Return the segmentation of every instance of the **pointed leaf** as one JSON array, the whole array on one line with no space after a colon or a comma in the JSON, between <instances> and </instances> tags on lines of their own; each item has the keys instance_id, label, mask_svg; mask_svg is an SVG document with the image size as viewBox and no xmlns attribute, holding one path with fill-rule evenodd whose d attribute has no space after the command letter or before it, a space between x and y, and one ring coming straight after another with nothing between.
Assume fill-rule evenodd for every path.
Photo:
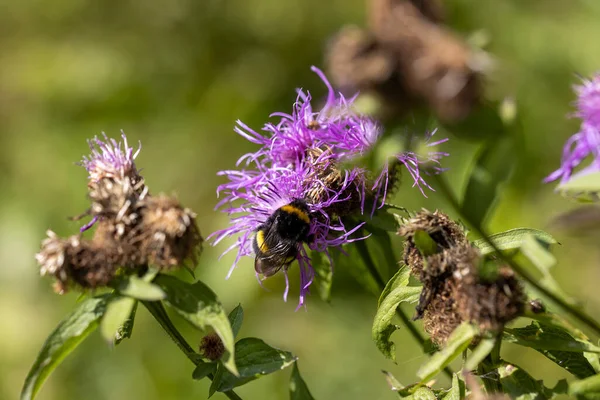
<instances>
[{"instance_id":1,"label":"pointed leaf","mask_svg":"<svg viewBox=\"0 0 600 400\"><path fill-rule=\"evenodd\" d=\"M215 389L221 392L227 391L260 377L283 369L289 366L295 362L296 358L289 352L276 349L268 345L263 341L257 338L242 338L235 345L235 352L236 356L235 361L239 372L239 376L235 376L224 369L219 365L218 369L222 370L220 379Z\"/></svg>"},{"instance_id":2,"label":"pointed leaf","mask_svg":"<svg viewBox=\"0 0 600 400\"><path fill-rule=\"evenodd\" d=\"M408 285L409 281L410 274L410 270L407 266L403 264L391 279L387 283L382 292L378 300L378 307L380 307L383 300L395 289L399 287L404 287Z\"/></svg>"},{"instance_id":3,"label":"pointed leaf","mask_svg":"<svg viewBox=\"0 0 600 400\"><path fill-rule=\"evenodd\" d=\"M77 307L67 318L63 320L49 336L46 340L39 354L27 376L21 394L21 400L28 400L33 399L48 376L60 363L69 354L92 332L98 327L99 321L106 309L107 304L112 295L107 295L109 294L85 299L79 303Z\"/></svg>"},{"instance_id":4,"label":"pointed leaf","mask_svg":"<svg viewBox=\"0 0 600 400\"><path fill-rule=\"evenodd\" d=\"M510 136L506 136L499 140L490 141L484 145L480 153L477 157L464 193L463 200L461 208L463 213L468 217L465 219L477 226L483 225L486 217L495 204L499 189L499 186L507 180L511 172L514 158L514 150L513 141Z\"/></svg>"},{"instance_id":5,"label":"pointed leaf","mask_svg":"<svg viewBox=\"0 0 600 400\"><path fill-rule=\"evenodd\" d=\"M464 322L456 328L447 341L445 347L435 354L418 370L417 375L422 382L427 382L439 373L467 348L478 332L477 328L466 322Z\"/></svg>"},{"instance_id":6,"label":"pointed leaf","mask_svg":"<svg viewBox=\"0 0 600 400\"><path fill-rule=\"evenodd\" d=\"M549 234L540 230L529 228L516 228L489 236L489 239L501 250L519 249L521 246L525 237L532 235L537 239L549 245L557 243L557 241ZM473 243L480 251L482 255L486 255L495 252L491 245L489 245L485 239L477 239Z\"/></svg>"},{"instance_id":7,"label":"pointed leaf","mask_svg":"<svg viewBox=\"0 0 600 400\"><path fill-rule=\"evenodd\" d=\"M389 340L392 334L398 327L391 322L395 315L397 307L404 302L415 303L418 301L422 288L417 287L400 286L390 292L388 296L382 301L380 306L377 311L372 328L372 337L378 348L384 355L387 358L395 360L395 344Z\"/></svg>"},{"instance_id":8,"label":"pointed leaf","mask_svg":"<svg viewBox=\"0 0 600 400\"><path fill-rule=\"evenodd\" d=\"M596 372L588 360L583 352L596 353L600 353L600 348L586 341L574 338L566 331L558 327L534 322L527 327L510 329L506 328L504 335L504 340L513 343L532 348L536 350L569 372L579 378L585 378L595 374Z\"/></svg>"},{"instance_id":9,"label":"pointed leaf","mask_svg":"<svg viewBox=\"0 0 600 400\"><path fill-rule=\"evenodd\" d=\"M240 330L243 322L244 314L241 304L239 304L229 313L228 317L232 330L234 337L238 337L237 336Z\"/></svg>"},{"instance_id":10,"label":"pointed leaf","mask_svg":"<svg viewBox=\"0 0 600 400\"><path fill-rule=\"evenodd\" d=\"M134 325L135 317L137 309L138 303L136 300L132 309L128 319L127 318L117 331L115 335L115 345L117 345L122 341L131 337Z\"/></svg>"},{"instance_id":11,"label":"pointed leaf","mask_svg":"<svg viewBox=\"0 0 600 400\"><path fill-rule=\"evenodd\" d=\"M139 300L156 301L164 299L166 295L162 289L158 286L134 275L131 275L121 280L116 287L117 291L122 294Z\"/></svg>"},{"instance_id":12,"label":"pointed leaf","mask_svg":"<svg viewBox=\"0 0 600 400\"><path fill-rule=\"evenodd\" d=\"M214 374L217 368L217 363L212 363L200 361L197 365L193 372L192 377L195 380L200 380L212 373Z\"/></svg>"},{"instance_id":13,"label":"pointed leaf","mask_svg":"<svg viewBox=\"0 0 600 400\"><path fill-rule=\"evenodd\" d=\"M131 297L115 296L108 304L104 315L101 321L100 331L104 339L111 345L115 344L118 336L123 339L121 335L124 326L130 319L132 312L137 301Z\"/></svg>"},{"instance_id":14,"label":"pointed leaf","mask_svg":"<svg viewBox=\"0 0 600 400\"><path fill-rule=\"evenodd\" d=\"M314 398L311 394L305 382L300 374L296 361L294 365L290 381L289 392L290 390L290 400L314 400Z\"/></svg>"},{"instance_id":15,"label":"pointed leaf","mask_svg":"<svg viewBox=\"0 0 600 400\"><path fill-rule=\"evenodd\" d=\"M458 374L454 373L452 380L452 386L448 393L441 397L442 400L460 400L465 398L466 389L463 381L459 379Z\"/></svg>"},{"instance_id":16,"label":"pointed leaf","mask_svg":"<svg viewBox=\"0 0 600 400\"><path fill-rule=\"evenodd\" d=\"M541 381L537 381L526 372L519 367L512 364L504 363L498 367L498 371L500 378L500 383L504 392L514 399L531 400L540 400L551 399L557 394L565 394L567 389L566 380L559 381L553 390L545 387Z\"/></svg>"},{"instance_id":17,"label":"pointed leaf","mask_svg":"<svg viewBox=\"0 0 600 400\"><path fill-rule=\"evenodd\" d=\"M492 351L497 342L497 338L483 338L480 342L471 353L468 358L465 364L464 369L468 371L476 370L478 366Z\"/></svg>"},{"instance_id":18,"label":"pointed leaf","mask_svg":"<svg viewBox=\"0 0 600 400\"><path fill-rule=\"evenodd\" d=\"M210 288L200 281L190 284L182 281L172 276L160 274L155 279L155 283L163 289L166 294L165 302L193 325L202 330L208 326L212 327L222 341L226 350L227 350L221 359L226 368L233 373L237 374L234 358L234 335L229 321L221 304L217 299L216 295Z\"/></svg>"}]
</instances>

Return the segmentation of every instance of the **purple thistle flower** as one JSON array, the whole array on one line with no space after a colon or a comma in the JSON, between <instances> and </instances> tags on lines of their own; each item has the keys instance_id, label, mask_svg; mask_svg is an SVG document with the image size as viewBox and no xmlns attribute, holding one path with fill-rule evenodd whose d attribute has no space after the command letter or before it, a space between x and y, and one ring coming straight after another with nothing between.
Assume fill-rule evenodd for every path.
<instances>
[{"instance_id":1,"label":"purple thistle flower","mask_svg":"<svg viewBox=\"0 0 600 400\"><path fill-rule=\"evenodd\" d=\"M121 136L124 142L118 142L114 139L110 138L103 132L104 140L106 141L101 141L98 137L88 140L88 144L91 150L91 155L83 157L82 161L76 164L84 167L88 171L90 183L97 183L104 179L112 179L122 184L133 186L142 180L135 165L134 161L141 149L141 142L139 143L137 151L128 146L126 135L121 130ZM81 233L91 228L98 221L98 216L94 216L91 221L80 228ZM128 182L123 181L128 178Z\"/></svg>"},{"instance_id":2,"label":"purple thistle flower","mask_svg":"<svg viewBox=\"0 0 600 400\"><path fill-rule=\"evenodd\" d=\"M270 117L279 117L280 121L276 124L268 123L262 128L266 135L258 133L239 121L235 131L248 140L261 146L258 151L244 155L238 161L238 165L244 161L248 165L252 162L268 165L285 166L303 162L309 148L327 147L331 149L340 161L347 161L367 153L372 149L383 134L383 129L376 121L367 116L358 114L354 109L353 103L356 97L347 98L341 93L336 93L324 74L316 66L312 68L329 90L326 101L321 111L313 112L311 94L298 89L298 97L293 107L292 114L274 113ZM424 156L409 151L396 154L396 160L406 167L414 181L413 186L417 186L423 195L425 195L423 188L433 189L424 179L420 171L420 166L425 163L435 164L428 172L438 173L444 170L440 166L441 157L449 155L443 152L431 152ZM386 181L388 168L387 164L371 190L378 190L380 184ZM425 140L429 148L447 142L447 138L431 143L430 142L435 130L426 135Z\"/></svg>"},{"instance_id":3,"label":"purple thistle flower","mask_svg":"<svg viewBox=\"0 0 600 400\"><path fill-rule=\"evenodd\" d=\"M216 232L209 236L215 245L227 237L236 236L236 241L224 253L237 249L237 254L228 278L242 257L254 255L253 243L256 233L276 210L298 199L305 201L311 213L308 249L328 254L328 250L362 238L350 238L361 225L346 228L339 217L363 211L366 198L373 201L373 213L378 204L383 207L392 180L396 178L396 165L403 165L409 172L415 184L425 196L424 187L434 190L424 180L420 167L427 162L433 165L427 173L441 173L440 159L449 154L441 152L429 152L426 156L410 151L399 153L376 174L358 166L343 168L343 163L364 155L372 150L383 134L383 128L372 118L357 113L353 105L356 96L349 98L335 91L323 73L315 67L311 67L329 89L326 101L320 110L314 111L310 93L299 90L291 114L275 113L270 116L278 118L277 122L265 124L261 132L257 132L238 120L234 132L260 147L257 151L244 155L238 160L237 165L244 164L248 169L220 171L219 175L227 177L228 182L218 187L217 194L225 195L216 206L230 216L231 227ZM303 305L314 275L314 271L304 243L298 243L297 259L299 264L301 284L299 306ZM447 138L430 144L434 131L426 136L427 148L447 141ZM285 299L289 289L287 265L282 268L286 278ZM373 182L371 176L377 177Z\"/></svg>"},{"instance_id":4,"label":"purple thistle flower","mask_svg":"<svg viewBox=\"0 0 600 400\"><path fill-rule=\"evenodd\" d=\"M88 140L88 144L91 150L91 155L83 157L83 160L77 164L82 166L88 171L90 181L97 182L105 178L122 179L126 177L139 177L134 161L141 149L141 142L134 154L134 148L128 146L127 137L121 131L122 143L110 138L104 133L103 134L105 141L101 141L98 137Z\"/></svg>"},{"instance_id":5,"label":"purple thistle flower","mask_svg":"<svg viewBox=\"0 0 600 400\"><path fill-rule=\"evenodd\" d=\"M294 168L274 167L258 170L236 171L223 171L219 174L229 178L230 182L219 186L217 192L225 197L216 205L230 216L231 224L228 228L215 232L209 236L215 246L226 237L237 236L236 241L223 254L237 248L237 255L227 277L229 278L242 256L253 256L253 243L256 232L276 210L298 199L306 200L311 215L309 236L313 239L308 244L308 249L326 253L329 257L328 249L332 247L340 247L344 244L365 238L352 238L351 236L362 224L349 228L337 219L333 219L325 210L333 204L347 200L343 193L357 177L349 172L344 178L341 187L336 191L329 190L316 201L311 201L310 191L315 185L324 184L316 181L312 177L310 167L298 166ZM314 277L314 270L305 247L302 243L298 243L298 258L301 286L300 290L299 307L303 305ZM286 266L283 271L286 276L286 287L283 298L287 300L289 285Z\"/></svg>"},{"instance_id":6,"label":"purple thistle flower","mask_svg":"<svg viewBox=\"0 0 600 400\"><path fill-rule=\"evenodd\" d=\"M577 109L573 115L582 120L580 130L569 138L565 144L561 160L561 166L544 179L545 183L560 179L560 183L565 183L574 176L579 176L594 172L600 171L600 75L596 75L590 80L583 79L583 85L575 86L574 90L578 96L576 103ZM589 156L593 157L591 164L575 174L572 172Z\"/></svg>"},{"instance_id":7,"label":"purple thistle flower","mask_svg":"<svg viewBox=\"0 0 600 400\"><path fill-rule=\"evenodd\" d=\"M591 80L586 79L582 79L583 83L582 85L576 85L574 89L578 97L576 102L577 110L574 115L582 119L584 124L600 130L600 74L596 74Z\"/></svg>"}]
</instances>

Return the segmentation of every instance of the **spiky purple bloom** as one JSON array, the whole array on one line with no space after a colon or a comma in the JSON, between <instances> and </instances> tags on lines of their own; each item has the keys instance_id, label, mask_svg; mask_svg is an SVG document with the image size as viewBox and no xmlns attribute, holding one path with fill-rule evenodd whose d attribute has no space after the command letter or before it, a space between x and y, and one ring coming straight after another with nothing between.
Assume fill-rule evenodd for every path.
<instances>
[{"instance_id":1,"label":"spiky purple bloom","mask_svg":"<svg viewBox=\"0 0 600 400\"><path fill-rule=\"evenodd\" d=\"M118 184L133 185L142 180L135 165L134 161L141 149L141 141L138 145L138 149L134 152L134 148L129 147L126 136L122 130L121 132L122 142L118 142L114 139L110 138L103 132L104 141L100 140L97 136L87 141L92 153L84 157L77 165L83 166L87 170L90 182L96 183L106 178L115 180ZM88 230L97 222L99 216L94 216L91 221L80 228L81 233ZM128 182L123 181L128 178Z\"/></svg>"},{"instance_id":2,"label":"spiky purple bloom","mask_svg":"<svg viewBox=\"0 0 600 400\"><path fill-rule=\"evenodd\" d=\"M231 182L218 186L217 193L224 196L217 206L231 217L231 227L212 233L209 237L215 245L226 237L237 236L236 242L227 249L223 254L237 248L237 255L227 277L229 277L242 257L253 255L253 243L255 232L277 209L297 199L307 199L310 190L321 183L314 180L311 174L310 166L299 166L293 167L273 167L264 169L237 171L222 171L220 175L228 177ZM338 219L332 219L325 210L336 203L347 201L343 194L357 177L349 171L344 177L341 187L336 191L325 191L319 202L307 201L311 215L310 234L314 239L308 245L309 249L324 252L329 256L328 249L332 247L340 247L344 244L365 238L351 238L351 236L362 224L352 227L347 227ZM299 307L303 305L314 277L314 270L304 245L299 242L297 259L299 264L301 285L300 290ZM286 287L283 298L287 300L289 285L286 266L283 271L286 278Z\"/></svg>"},{"instance_id":3,"label":"spiky purple bloom","mask_svg":"<svg viewBox=\"0 0 600 400\"><path fill-rule=\"evenodd\" d=\"M89 156L84 156L82 161L78 163L88 171L90 181L98 182L102 179L107 178L122 179L127 176L131 177L138 176L134 161L141 149L141 142L134 153L134 148L128 146L126 135L121 131L121 136L124 142L117 142L115 139L109 138L103 131L104 141L100 140L97 136L87 141L92 152Z\"/></svg>"},{"instance_id":4,"label":"spiky purple bloom","mask_svg":"<svg viewBox=\"0 0 600 400\"><path fill-rule=\"evenodd\" d=\"M260 134L241 122L237 122L236 132L253 143L258 144L262 147L255 152L244 155L238 161L238 165L245 161L247 166L251 163L262 163L266 165L285 166L303 162L309 148L317 148L325 146L331 149L340 161L346 161L369 152L381 137L383 132L382 127L372 118L357 113L353 104L356 97L346 98L342 93L336 93L324 74L316 67L311 68L327 86L328 94L324 106L318 111L313 111L312 98L309 92L298 90L298 96L291 114L273 113L270 117L279 117L278 123L267 123L262 129L267 135ZM444 170L440 166L440 159L449 154L444 152L430 152L424 155L409 151L396 154L396 160L405 166L419 190L425 195L423 188L434 189L424 180L419 167L426 163L434 165L428 172L438 173ZM388 168L386 164L376 182L378 184L371 190L380 190L379 185L386 181ZM428 147L436 146L447 141L448 139L430 142L435 130L426 135L425 139Z\"/></svg>"},{"instance_id":5,"label":"spiky purple bloom","mask_svg":"<svg viewBox=\"0 0 600 400\"><path fill-rule=\"evenodd\" d=\"M349 237L361 226L346 227L337 216L345 203L359 204L360 212L364 211L365 198L369 196L373 201L373 212L378 204L383 206L394 170L393 162L405 166L416 185L424 195L423 187L433 190L424 179L420 168L426 161L434 166L428 170L434 173L442 172L439 160L448 153L433 152L423 155L409 151L398 154L377 173L373 174L361 167L341 168L342 164L371 151L382 135L383 128L370 117L357 113L353 104L356 97L346 98L340 93L336 93L323 73L315 67L311 67L329 89L324 107L316 111L313 107L310 93L299 90L291 114L278 112L271 115L276 121L265 124L260 134L238 120L234 131L249 141L260 146L257 151L244 155L238 160L237 165L244 164L247 169L223 171L219 173L230 181L219 187L217 192L225 197L216 205L230 216L231 227L211 234L214 246L228 236L237 236L236 241L225 253L237 248L237 255L228 278L242 256L252 256L255 231L278 209L296 199L306 200L312 215L310 233L315 237L307 248L328 254L328 248L341 246L358 239ZM298 262L301 276L300 305L303 305L314 275L310 259L303 244L299 244ZM448 139L429 144L434 131L426 136L427 146L436 146ZM285 299L290 287L286 283ZM284 273L287 281L287 269Z\"/></svg>"},{"instance_id":6,"label":"spiky purple bloom","mask_svg":"<svg viewBox=\"0 0 600 400\"><path fill-rule=\"evenodd\" d=\"M573 115L581 119L582 121L579 132L571 136L565 143L561 160L561 166L555 171L545 178L543 182L550 182L559 179L561 183L565 183L574 176L573 172L586 158L591 157L592 159L591 164L586 167L575 174L577 176L600 171L600 73L589 80L583 79L583 85L577 85L574 89L578 97L576 103L577 110Z\"/></svg>"}]
</instances>

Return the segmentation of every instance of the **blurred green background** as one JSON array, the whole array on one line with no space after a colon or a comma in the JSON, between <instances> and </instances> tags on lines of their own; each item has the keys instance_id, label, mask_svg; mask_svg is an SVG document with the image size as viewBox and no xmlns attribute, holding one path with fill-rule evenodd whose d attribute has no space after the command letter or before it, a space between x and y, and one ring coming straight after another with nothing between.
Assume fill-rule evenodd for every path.
<instances>
[{"instance_id":1,"label":"blurred green background","mask_svg":"<svg viewBox=\"0 0 600 400\"><path fill-rule=\"evenodd\" d=\"M86 210L86 172L72 164L88 152L85 139L104 131L115 138L123 128L132 143L140 139L144 147L137 161L152 191L177 195L184 204L196 211L203 236L226 225L228 219L214 210L218 170L232 167L239 156L253 148L232 131L236 118L258 129L273 111L289 111L299 85L320 97L325 87L309 69L311 65L323 66L323 50L329 36L346 23L365 25L365 6L362 0L203 0L137 0L113 1L53 0L1 1L0 6L0 314L0 399L16 399L27 372L48 333L74 305L78 294L55 295L50 280L39 278L34 256L47 228L64 236L76 233L81 223L66 219ZM498 63L485 88L489 98L516 97L524 130L519 146L517 171L505 188L490 226L492 232L521 226L546 228L551 218L576 204L553 193L553 185L541 185L542 178L558 166L564 140L578 129L578 121L568 119L574 97L570 86L577 82L576 74L588 75L599 68L600 2L552 0L446 0L449 24L466 36L481 30L490 37L489 49ZM320 301L316 294L309 298L307 310L295 311L298 286L293 283L289 303L282 302L283 280L278 276L267 281L268 293L257 284L249 258L225 281L233 257L216 260L227 244L206 248L196 274L213 288L229 310L241 301L247 313L242 335L260 337L272 345L295 352L303 375L316 399L393 399L380 370L391 370L402 383L412 383L418 366L427 359L404 330L396 334L398 365L384 359L371 341L370 331L377 300L350 280L344 271L336 271L331 305ZM132 339L110 350L96 333L71 355L42 388L38 399L158 399L205 398L209 384L191 380L192 366L146 313L140 309ZM576 295L592 315L600 315L598 232L575 235L554 232L561 243L556 252L559 262L554 274L568 292ZM244 399L287 398L288 370L238 388ZM460 191L465 170L478 144L451 136L448 177ZM504 358L529 368L535 378L549 377L549 386L563 373L535 353L507 347ZM412 209L447 207L434 193L426 200L414 189L402 188L394 202ZM201 336L176 319L191 343L198 343Z\"/></svg>"}]
</instances>

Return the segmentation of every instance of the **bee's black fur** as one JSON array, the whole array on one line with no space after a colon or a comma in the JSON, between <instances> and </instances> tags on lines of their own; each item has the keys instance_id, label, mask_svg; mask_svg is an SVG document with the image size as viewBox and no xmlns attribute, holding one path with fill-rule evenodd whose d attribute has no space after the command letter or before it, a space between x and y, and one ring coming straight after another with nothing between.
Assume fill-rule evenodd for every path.
<instances>
[{"instance_id":1,"label":"bee's black fur","mask_svg":"<svg viewBox=\"0 0 600 400\"><path fill-rule=\"evenodd\" d=\"M304 242L309 242L310 220L309 208L306 202L301 199L295 199L290 203L278 209L270 215L266 222L258 228L253 243L253 247L256 254L255 265L255 271L268 277L274 274L284 267L290 264L298 255L298 244ZM263 237L259 241L259 234Z\"/></svg>"}]
</instances>

